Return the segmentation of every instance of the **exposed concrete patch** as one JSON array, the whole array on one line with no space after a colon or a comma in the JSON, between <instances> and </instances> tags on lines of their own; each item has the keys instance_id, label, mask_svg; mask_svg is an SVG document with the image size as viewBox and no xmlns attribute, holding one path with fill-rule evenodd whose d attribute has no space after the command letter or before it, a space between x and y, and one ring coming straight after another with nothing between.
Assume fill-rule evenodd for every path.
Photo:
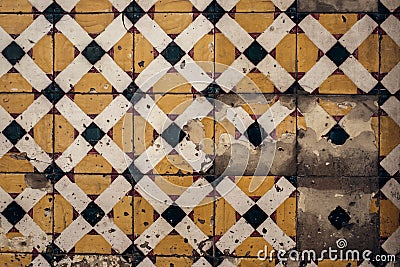
<instances>
[{"instance_id":1,"label":"exposed concrete patch","mask_svg":"<svg viewBox=\"0 0 400 267\"><path fill-rule=\"evenodd\" d=\"M76 255L71 258L67 257L58 262L55 266L60 267L98 267L102 266L113 267L129 267L132 265L127 262L120 256L115 256L109 255L105 256L99 255Z\"/></svg>"},{"instance_id":2,"label":"exposed concrete patch","mask_svg":"<svg viewBox=\"0 0 400 267\"><path fill-rule=\"evenodd\" d=\"M48 191L52 189L51 182L45 177L47 176L43 174L27 173L29 174L25 174L25 182L27 186L28 187L34 189L39 189L43 191Z\"/></svg>"},{"instance_id":3,"label":"exposed concrete patch","mask_svg":"<svg viewBox=\"0 0 400 267\"><path fill-rule=\"evenodd\" d=\"M300 250L308 250L312 249L319 253L324 249L332 248L337 250L336 240L340 238L345 238L348 244L346 249L357 249L361 251L367 249L376 253L379 246L379 226L378 222L379 218L377 203L373 197L378 191L378 183L377 178L364 178L360 177L346 178L304 177L298 179L299 185L298 189L299 193L298 206L298 245ZM329 221L328 216L339 206L350 215L350 221L339 230Z\"/></svg>"},{"instance_id":4,"label":"exposed concrete patch","mask_svg":"<svg viewBox=\"0 0 400 267\"><path fill-rule=\"evenodd\" d=\"M362 0L364 1L356 0L298 0L298 8L299 12L333 12L331 13L338 12L378 12L378 0Z\"/></svg>"},{"instance_id":5,"label":"exposed concrete patch","mask_svg":"<svg viewBox=\"0 0 400 267\"><path fill-rule=\"evenodd\" d=\"M12 251L25 252L31 252L33 247L35 246L34 239L35 238L31 236L25 237L18 237L8 238L1 227L1 218L0 220L0 248L5 248Z\"/></svg>"}]
</instances>

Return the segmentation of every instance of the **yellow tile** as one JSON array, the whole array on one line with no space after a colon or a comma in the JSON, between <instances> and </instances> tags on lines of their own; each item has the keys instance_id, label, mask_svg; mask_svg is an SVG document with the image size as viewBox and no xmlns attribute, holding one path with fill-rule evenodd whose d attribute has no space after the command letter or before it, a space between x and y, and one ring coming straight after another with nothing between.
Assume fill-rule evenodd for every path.
<instances>
[{"instance_id":1,"label":"yellow tile","mask_svg":"<svg viewBox=\"0 0 400 267\"><path fill-rule=\"evenodd\" d=\"M253 12L251 11L257 12L274 11L275 7L272 1L268 0L241 0L236 6L236 11L239 12Z\"/></svg>"},{"instance_id":2,"label":"yellow tile","mask_svg":"<svg viewBox=\"0 0 400 267\"><path fill-rule=\"evenodd\" d=\"M115 223L124 233L129 235L132 234L132 196L125 196L114 206L113 211L114 218L113 219Z\"/></svg>"},{"instance_id":3,"label":"yellow tile","mask_svg":"<svg viewBox=\"0 0 400 267\"><path fill-rule=\"evenodd\" d=\"M46 35L36 43L32 50L32 57L35 63L46 73L52 73L53 65L53 43L52 36L50 35Z\"/></svg>"},{"instance_id":4,"label":"yellow tile","mask_svg":"<svg viewBox=\"0 0 400 267\"><path fill-rule=\"evenodd\" d=\"M307 127L305 117L301 117L299 116L297 117L297 121L298 129L308 130L307 129Z\"/></svg>"},{"instance_id":5,"label":"yellow tile","mask_svg":"<svg viewBox=\"0 0 400 267\"><path fill-rule=\"evenodd\" d=\"M155 11L158 12L178 11L181 12L191 12L192 10L192 3L188 0L160 0L156 2L155 7Z\"/></svg>"},{"instance_id":6,"label":"yellow tile","mask_svg":"<svg viewBox=\"0 0 400 267\"><path fill-rule=\"evenodd\" d=\"M76 22L87 32L93 34L98 34L104 31L108 25L112 22L114 18L114 14L112 13L101 13L99 14L76 14L75 17ZM93 3L93 0L89 2ZM107 1L110 5L112 4Z\"/></svg>"},{"instance_id":7,"label":"yellow tile","mask_svg":"<svg viewBox=\"0 0 400 267\"><path fill-rule=\"evenodd\" d=\"M183 267L192 266L193 262L193 260L189 258L183 257L157 257L156 260L156 266L159 267L172 267L170 266L177 267Z\"/></svg>"},{"instance_id":8,"label":"yellow tile","mask_svg":"<svg viewBox=\"0 0 400 267\"><path fill-rule=\"evenodd\" d=\"M258 252L258 251L262 250L265 251L265 245L267 248L267 256L269 259L270 255L269 253L273 250L273 247L262 237L249 237L245 240L235 249L236 255L241 256L257 256ZM264 253L260 255L264 256Z\"/></svg>"},{"instance_id":9,"label":"yellow tile","mask_svg":"<svg viewBox=\"0 0 400 267\"><path fill-rule=\"evenodd\" d=\"M23 254L5 253L1 253L0 256L0 262L6 267L23 267L27 266L31 263L32 259L32 255L30 254Z\"/></svg>"},{"instance_id":10,"label":"yellow tile","mask_svg":"<svg viewBox=\"0 0 400 267\"><path fill-rule=\"evenodd\" d=\"M182 156L178 155L169 155L165 157L154 167L154 169L155 173L168 174L175 174L179 172L177 171L180 171L185 174L193 172L192 168L189 164Z\"/></svg>"},{"instance_id":11,"label":"yellow tile","mask_svg":"<svg viewBox=\"0 0 400 267\"><path fill-rule=\"evenodd\" d=\"M26 187L24 176L23 174L0 174L0 187L5 191L8 193L21 193Z\"/></svg>"},{"instance_id":12,"label":"yellow tile","mask_svg":"<svg viewBox=\"0 0 400 267\"><path fill-rule=\"evenodd\" d=\"M78 95L74 95L74 101L82 110L84 112L87 114L100 114L107 106L107 105L111 103L113 99L113 95L87 94L76 94Z\"/></svg>"},{"instance_id":13,"label":"yellow tile","mask_svg":"<svg viewBox=\"0 0 400 267\"><path fill-rule=\"evenodd\" d=\"M262 196L272 188L274 184L274 177L272 176L238 176L234 178L237 185L246 195L251 196ZM260 185L256 188L253 188L251 184L255 184Z\"/></svg>"},{"instance_id":14,"label":"yellow tile","mask_svg":"<svg viewBox=\"0 0 400 267\"><path fill-rule=\"evenodd\" d=\"M32 87L20 73L7 73L0 77L0 92L30 92L32 91Z\"/></svg>"},{"instance_id":15,"label":"yellow tile","mask_svg":"<svg viewBox=\"0 0 400 267\"><path fill-rule=\"evenodd\" d=\"M112 3L106 0L98 0L94 1L90 0L79 0L75 7L76 12L87 12L91 11L102 12L112 12Z\"/></svg>"},{"instance_id":16,"label":"yellow tile","mask_svg":"<svg viewBox=\"0 0 400 267\"><path fill-rule=\"evenodd\" d=\"M155 97L155 101L158 107L166 114L182 114L186 109L188 107L193 103L193 96L191 95L186 94L174 95L168 94L170 95L162 95L164 96L156 95Z\"/></svg>"},{"instance_id":17,"label":"yellow tile","mask_svg":"<svg viewBox=\"0 0 400 267\"><path fill-rule=\"evenodd\" d=\"M73 208L70 203L66 200L60 195L58 194L54 194L54 232L56 233L60 233L64 230L72 223L73 219Z\"/></svg>"},{"instance_id":18,"label":"yellow tile","mask_svg":"<svg viewBox=\"0 0 400 267\"><path fill-rule=\"evenodd\" d=\"M53 215L52 217L53 201L52 203L53 198L51 195L47 195L41 199L34 207L33 212L33 219L38 226L46 233L51 233L52 231Z\"/></svg>"},{"instance_id":19,"label":"yellow tile","mask_svg":"<svg viewBox=\"0 0 400 267\"><path fill-rule=\"evenodd\" d=\"M305 34L301 33L297 35L298 37L297 43L298 47L298 71L301 72L307 72L314 66L317 61L318 57L318 47L314 45L314 44Z\"/></svg>"},{"instance_id":20,"label":"yellow tile","mask_svg":"<svg viewBox=\"0 0 400 267\"><path fill-rule=\"evenodd\" d=\"M51 114L46 114L34 127L34 139L39 146L45 151L49 153L52 153L53 147L53 140L52 142L53 134L53 115Z\"/></svg>"},{"instance_id":21,"label":"yellow tile","mask_svg":"<svg viewBox=\"0 0 400 267\"><path fill-rule=\"evenodd\" d=\"M75 248L75 252L78 253L107 253L107 254L111 253L111 245L105 240L103 236L99 235L90 235L88 234L84 236L76 243Z\"/></svg>"},{"instance_id":22,"label":"yellow tile","mask_svg":"<svg viewBox=\"0 0 400 267\"><path fill-rule=\"evenodd\" d=\"M248 73L236 86L236 92L239 93L243 92L268 93L273 93L274 91L274 84L262 73Z\"/></svg>"},{"instance_id":23,"label":"yellow tile","mask_svg":"<svg viewBox=\"0 0 400 267\"><path fill-rule=\"evenodd\" d=\"M381 44L381 70L380 68L381 73L386 73L390 71L399 62L400 56L400 46L399 46L387 35L382 35Z\"/></svg>"},{"instance_id":24,"label":"yellow tile","mask_svg":"<svg viewBox=\"0 0 400 267\"><path fill-rule=\"evenodd\" d=\"M206 203L207 204L201 204L193 209L193 220L194 222L205 235L212 236L213 234L213 224L212 220L213 212L213 198L211 197L207 197L202 201Z\"/></svg>"},{"instance_id":25,"label":"yellow tile","mask_svg":"<svg viewBox=\"0 0 400 267\"><path fill-rule=\"evenodd\" d=\"M219 140L222 134L227 134L225 133L233 134L235 133L235 129L234 125L225 118L224 119L216 123L215 128L215 141L217 145L219 142Z\"/></svg>"},{"instance_id":26,"label":"yellow tile","mask_svg":"<svg viewBox=\"0 0 400 267\"><path fill-rule=\"evenodd\" d=\"M167 235L154 249L154 254L159 255L192 255L193 248L188 242L188 241L181 236L179 235Z\"/></svg>"},{"instance_id":27,"label":"yellow tile","mask_svg":"<svg viewBox=\"0 0 400 267\"><path fill-rule=\"evenodd\" d=\"M79 174L81 175L76 175L74 176L75 182L87 195L100 195L111 183L111 177L108 175L85 175Z\"/></svg>"},{"instance_id":28,"label":"yellow tile","mask_svg":"<svg viewBox=\"0 0 400 267\"><path fill-rule=\"evenodd\" d=\"M111 83L108 82L101 73L86 73L79 81L74 87L74 91L77 92L87 93L91 92L104 93L111 93L112 91L112 87Z\"/></svg>"},{"instance_id":29,"label":"yellow tile","mask_svg":"<svg viewBox=\"0 0 400 267\"><path fill-rule=\"evenodd\" d=\"M163 30L166 34L179 34L185 30L192 22L193 18L192 19L193 14L189 13L154 13L154 20Z\"/></svg>"},{"instance_id":30,"label":"yellow tile","mask_svg":"<svg viewBox=\"0 0 400 267\"><path fill-rule=\"evenodd\" d=\"M358 48L358 61L366 68L368 72L378 72L379 70L379 35L377 34L370 34L366 39Z\"/></svg>"},{"instance_id":31,"label":"yellow tile","mask_svg":"<svg viewBox=\"0 0 400 267\"><path fill-rule=\"evenodd\" d=\"M381 156L385 156L389 154L399 143L400 145L400 136L398 133L400 132L400 128L394 120L388 116L380 116L380 154Z\"/></svg>"},{"instance_id":32,"label":"yellow tile","mask_svg":"<svg viewBox=\"0 0 400 267\"><path fill-rule=\"evenodd\" d=\"M60 115L56 115L55 117L54 124L54 128L55 152L62 152L64 151L73 143L74 139L74 127L66 120L64 116Z\"/></svg>"},{"instance_id":33,"label":"yellow tile","mask_svg":"<svg viewBox=\"0 0 400 267\"><path fill-rule=\"evenodd\" d=\"M386 199L381 199L380 202L380 236L384 237L388 237L392 235L397 229L400 225L399 226L400 218L400 212L399 210L390 200Z\"/></svg>"},{"instance_id":34,"label":"yellow tile","mask_svg":"<svg viewBox=\"0 0 400 267\"><path fill-rule=\"evenodd\" d=\"M87 154L75 167L74 169L76 173L111 173L112 171L112 167L110 163L102 156L98 154Z\"/></svg>"},{"instance_id":35,"label":"yellow tile","mask_svg":"<svg viewBox=\"0 0 400 267\"><path fill-rule=\"evenodd\" d=\"M32 94L5 94L0 96L0 106L1 106L9 113L19 114L22 113L33 103L34 99L34 95Z\"/></svg>"},{"instance_id":36,"label":"yellow tile","mask_svg":"<svg viewBox=\"0 0 400 267\"><path fill-rule=\"evenodd\" d=\"M276 132L276 136L277 138L281 138L283 134L287 133L291 133L295 134L296 132L296 117L292 116L288 116L275 128Z\"/></svg>"},{"instance_id":37,"label":"yellow tile","mask_svg":"<svg viewBox=\"0 0 400 267\"><path fill-rule=\"evenodd\" d=\"M276 211L276 215L277 225L289 236L296 236L296 199L295 197L291 197L284 201L285 202L280 205Z\"/></svg>"},{"instance_id":38,"label":"yellow tile","mask_svg":"<svg viewBox=\"0 0 400 267\"><path fill-rule=\"evenodd\" d=\"M277 46L276 49L276 58L279 63L286 71L291 72L295 72L296 47L296 35L294 34L287 34L281 41Z\"/></svg>"},{"instance_id":39,"label":"yellow tile","mask_svg":"<svg viewBox=\"0 0 400 267\"><path fill-rule=\"evenodd\" d=\"M212 139L214 135L214 119L209 117L204 117L201 121L202 125L203 123L205 134L205 138L207 138Z\"/></svg>"},{"instance_id":40,"label":"yellow tile","mask_svg":"<svg viewBox=\"0 0 400 267\"><path fill-rule=\"evenodd\" d=\"M179 73L166 73L161 79L154 84L153 88L153 92L156 93L162 92L163 93L167 92L168 93L191 93L191 84Z\"/></svg>"},{"instance_id":41,"label":"yellow tile","mask_svg":"<svg viewBox=\"0 0 400 267\"><path fill-rule=\"evenodd\" d=\"M319 17L319 23L323 25L331 34L345 34L357 21L358 14L320 14Z\"/></svg>"},{"instance_id":42,"label":"yellow tile","mask_svg":"<svg viewBox=\"0 0 400 267\"><path fill-rule=\"evenodd\" d=\"M141 34L139 33L135 33L134 38L134 45L135 43L134 50L135 50L134 57L134 64L135 73L139 73L149 66L148 65L154 60L154 49L150 42Z\"/></svg>"},{"instance_id":43,"label":"yellow tile","mask_svg":"<svg viewBox=\"0 0 400 267\"><path fill-rule=\"evenodd\" d=\"M32 6L28 0L21 0L17 1L11 0L2 0L0 3L0 11L3 12L32 12Z\"/></svg>"},{"instance_id":44,"label":"yellow tile","mask_svg":"<svg viewBox=\"0 0 400 267\"><path fill-rule=\"evenodd\" d=\"M253 13L255 14L247 13L236 13L235 16L235 20L246 32L251 33L261 33L265 31L268 27L268 26L272 24L274 20L274 13Z\"/></svg>"},{"instance_id":45,"label":"yellow tile","mask_svg":"<svg viewBox=\"0 0 400 267\"><path fill-rule=\"evenodd\" d=\"M239 259L238 267L256 267L260 266L265 267L270 267L275 266L274 262L269 261L269 259L265 260L267 261L262 261L258 259L254 258L243 258Z\"/></svg>"},{"instance_id":46,"label":"yellow tile","mask_svg":"<svg viewBox=\"0 0 400 267\"><path fill-rule=\"evenodd\" d=\"M27 29L29 25L33 22L33 14L18 14L14 15L2 14L0 16L0 25L7 33L12 34L20 34ZM15 22L17 21L18 23Z\"/></svg>"},{"instance_id":47,"label":"yellow tile","mask_svg":"<svg viewBox=\"0 0 400 267\"><path fill-rule=\"evenodd\" d=\"M153 141L153 129L150 124L146 122L144 118L140 116L136 116L134 119L134 125L133 129L134 133L134 153L135 155L139 155L145 151L148 147L152 145Z\"/></svg>"},{"instance_id":48,"label":"yellow tile","mask_svg":"<svg viewBox=\"0 0 400 267\"><path fill-rule=\"evenodd\" d=\"M215 60L217 64L216 64L215 68L216 72L222 72L235 61L235 46L221 33L216 33L215 36Z\"/></svg>"},{"instance_id":49,"label":"yellow tile","mask_svg":"<svg viewBox=\"0 0 400 267\"><path fill-rule=\"evenodd\" d=\"M61 71L63 70L73 61L74 57L74 46L68 39L65 35L58 33L57 32L54 36L55 48L54 54L55 54L54 58L55 62L54 63L54 67L55 71Z\"/></svg>"},{"instance_id":50,"label":"yellow tile","mask_svg":"<svg viewBox=\"0 0 400 267\"><path fill-rule=\"evenodd\" d=\"M357 94L357 86L345 75L331 75L320 85L319 89L319 93L324 94Z\"/></svg>"},{"instance_id":51,"label":"yellow tile","mask_svg":"<svg viewBox=\"0 0 400 267\"><path fill-rule=\"evenodd\" d=\"M319 104L328 114L336 116L344 116L348 114L353 108L351 105L351 103L339 103L335 101L330 101L332 100L320 98L319 100Z\"/></svg>"},{"instance_id":52,"label":"yellow tile","mask_svg":"<svg viewBox=\"0 0 400 267\"><path fill-rule=\"evenodd\" d=\"M378 148L379 132L379 127L378 129L379 123L379 118L377 117L371 117L371 125L373 132L374 130L375 136L375 144Z\"/></svg>"},{"instance_id":53,"label":"yellow tile","mask_svg":"<svg viewBox=\"0 0 400 267\"><path fill-rule=\"evenodd\" d=\"M133 138L133 114L131 113L127 113L114 125L113 130L113 139L114 141L123 151L128 152L132 152L133 150L133 146L132 142Z\"/></svg>"},{"instance_id":54,"label":"yellow tile","mask_svg":"<svg viewBox=\"0 0 400 267\"><path fill-rule=\"evenodd\" d=\"M200 67L205 71L209 73L212 73L214 69L214 38L213 34L208 34L204 36L194 45L194 51L193 58Z\"/></svg>"},{"instance_id":55,"label":"yellow tile","mask_svg":"<svg viewBox=\"0 0 400 267\"><path fill-rule=\"evenodd\" d=\"M153 207L149 204L145 198L141 197L134 197L134 233L137 234L142 234L154 221L154 212Z\"/></svg>"},{"instance_id":56,"label":"yellow tile","mask_svg":"<svg viewBox=\"0 0 400 267\"><path fill-rule=\"evenodd\" d=\"M370 211L368 212L373 213L378 213L379 211L379 205L378 200L377 198L373 198L371 201L370 206Z\"/></svg>"},{"instance_id":57,"label":"yellow tile","mask_svg":"<svg viewBox=\"0 0 400 267\"><path fill-rule=\"evenodd\" d=\"M250 103L248 104L242 104L241 107L250 115L260 115L264 113L269 109L269 105L264 103Z\"/></svg>"},{"instance_id":58,"label":"yellow tile","mask_svg":"<svg viewBox=\"0 0 400 267\"><path fill-rule=\"evenodd\" d=\"M156 176L154 181L166 194L171 195L180 195L184 192L185 192L187 188L191 186L193 182L193 177L191 176Z\"/></svg>"},{"instance_id":59,"label":"yellow tile","mask_svg":"<svg viewBox=\"0 0 400 267\"><path fill-rule=\"evenodd\" d=\"M26 153L8 153L1 157L0 160L0 171L3 172L15 172L15 170L17 170L21 172L33 172L34 168L32 164L26 159Z\"/></svg>"},{"instance_id":60,"label":"yellow tile","mask_svg":"<svg viewBox=\"0 0 400 267\"><path fill-rule=\"evenodd\" d=\"M133 38L132 34L129 33L125 35L115 44L114 49L114 59L118 66L119 65L123 70L128 71L132 71L133 67Z\"/></svg>"},{"instance_id":61,"label":"yellow tile","mask_svg":"<svg viewBox=\"0 0 400 267\"><path fill-rule=\"evenodd\" d=\"M224 234L235 224L236 220L236 212L234 208L225 200L222 198L220 198L216 200L215 223L215 234L218 235L222 235Z\"/></svg>"}]
</instances>

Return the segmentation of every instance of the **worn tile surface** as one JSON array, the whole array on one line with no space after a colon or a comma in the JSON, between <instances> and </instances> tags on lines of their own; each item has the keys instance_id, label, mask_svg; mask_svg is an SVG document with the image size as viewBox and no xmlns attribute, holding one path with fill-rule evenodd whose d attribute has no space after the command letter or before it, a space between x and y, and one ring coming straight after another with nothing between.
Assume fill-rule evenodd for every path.
<instances>
[{"instance_id":1,"label":"worn tile surface","mask_svg":"<svg viewBox=\"0 0 400 267\"><path fill-rule=\"evenodd\" d=\"M58 266L245 266L398 266L400 251L399 191L400 159L400 0L136 0L0 0L0 266ZM371 250L373 256L398 257L388 260L312 259L308 263L300 258L284 261L276 251L292 252L308 250L339 249Z\"/></svg>"}]
</instances>

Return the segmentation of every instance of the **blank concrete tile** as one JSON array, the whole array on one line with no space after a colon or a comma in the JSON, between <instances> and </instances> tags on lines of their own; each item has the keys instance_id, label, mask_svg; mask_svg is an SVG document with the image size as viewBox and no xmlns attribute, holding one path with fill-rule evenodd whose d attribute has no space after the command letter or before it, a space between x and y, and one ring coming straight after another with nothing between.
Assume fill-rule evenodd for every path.
<instances>
[{"instance_id":1,"label":"blank concrete tile","mask_svg":"<svg viewBox=\"0 0 400 267\"><path fill-rule=\"evenodd\" d=\"M332 13L337 12L378 12L378 0L366 0L362 1L356 0L298 0L298 8L300 12L332 12Z\"/></svg>"}]
</instances>

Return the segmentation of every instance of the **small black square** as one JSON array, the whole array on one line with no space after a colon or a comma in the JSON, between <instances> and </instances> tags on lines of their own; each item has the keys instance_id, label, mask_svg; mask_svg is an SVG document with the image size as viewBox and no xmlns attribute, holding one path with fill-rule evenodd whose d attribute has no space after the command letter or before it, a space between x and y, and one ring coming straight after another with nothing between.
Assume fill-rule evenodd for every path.
<instances>
[{"instance_id":1,"label":"small black square","mask_svg":"<svg viewBox=\"0 0 400 267\"><path fill-rule=\"evenodd\" d=\"M213 82L207 86L207 88L200 92L204 95L204 96L212 98L214 98L220 94L222 90L220 86L217 83Z\"/></svg>"},{"instance_id":2,"label":"small black square","mask_svg":"<svg viewBox=\"0 0 400 267\"><path fill-rule=\"evenodd\" d=\"M242 53L255 65L256 65L263 60L268 53L257 41L255 41Z\"/></svg>"},{"instance_id":3,"label":"small black square","mask_svg":"<svg viewBox=\"0 0 400 267\"><path fill-rule=\"evenodd\" d=\"M62 17L65 12L59 4L54 1L53 3L46 8L43 12L44 15L47 20L52 23L57 23Z\"/></svg>"},{"instance_id":4,"label":"small black square","mask_svg":"<svg viewBox=\"0 0 400 267\"><path fill-rule=\"evenodd\" d=\"M145 11L134 1L128 5L125 9L123 13L133 24L137 22L145 13Z\"/></svg>"},{"instance_id":5,"label":"small black square","mask_svg":"<svg viewBox=\"0 0 400 267\"><path fill-rule=\"evenodd\" d=\"M102 57L105 53L105 52L101 46L99 46L94 40L82 51L82 55L93 65L102 58Z\"/></svg>"},{"instance_id":6,"label":"small black square","mask_svg":"<svg viewBox=\"0 0 400 267\"><path fill-rule=\"evenodd\" d=\"M211 23L216 24L221 18L225 13L225 11L216 1L212 1L207 8L203 11L204 15Z\"/></svg>"},{"instance_id":7,"label":"small black square","mask_svg":"<svg viewBox=\"0 0 400 267\"><path fill-rule=\"evenodd\" d=\"M15 225L24 217L26 213L19 204L18 204L14 201L11 203L1 212L4 217L13 225Z\"/></svg>"},{"instance_id":8,"label":"small black square","mask_svg":"<svg viewBox=\"0 0 400 267\"><path fill-rule=\"evenodd\" d=\"M350 219L350 218L349 214L342 208L343 207L337 206L335 210L334 210L329 214L328 219L335 228L339 230L344 226L345 226L349 223Z\"/></svg>"},{"instance_id":9,"label":"small black square","mask_svg":"<svg viewBox=\"0 0 400 267\"><path fill-rule=\"evenodd\" d=\"M348 58L350 54L345 47L343 47L338 41L326 54L328 58L334 62L337 66L339 66Z\"/></svg>"},{"instance_id":10,"label":"small black square","mask_svg":"<svg viewBox=\"0 0 400 267\"><path fill-rule=\"evenodd\" d=\"M244 133L244 134L248 139L250 143L257 147L260 145L267 136L267 134L264 129L265 128L261 127L257 121L256 121L250 125Z\"/></svg>"},{"instance_id":11,"label":"small black square","mask_svg":"<svg viewBox=\"0 0 400 267\"><path fill-rule=\"evenodd\" d=\"M5 137L14 145L26 134L26 132L18 123L13 120L2 132Z\"/></svg>"},{"instance_id":12,"label":"small black square","mask_svg":"<svg viewBox=\"0 0 400 267\"><path fill-rule=\"evenodd\" d=\"M268 218L268 215L257 205L255 205L251 207L242 217L246 219L246 221L256 229L259 226Z\"/></svg>"},{"instance_id":13,"label":"small black square","mask_svg":"<svg viewBox=\"0 0 400 267\"><path fill-rule=\"evenodd\" d=\"M179 126L174 123L173 123L160 135L173 147L174 147L181 142L186 135L186 134Z\"/></svg>"},{"instance_id":14,"label":"small black square","mask_svg":"<svg viewBox=\"0 0 400 267\"><path fill-rule=\"evenodd\" d=\"M15 65L25 54L24 50L14 41L13 40L2 52L3 56L13 65Z\"/></svg>"},{"instance_id":15,"label":"small black square","mask_svg":"<svg viewBox=\"0 0 400 267\"><path fill-rule=\"evenodd\" d=\"M65 94L63 90L57 85L59 84L53 83L55 84L51 84L43 90L42 91L42 92L48 100L54 104L56 104Z\"/></svg>"},{"instance_id":16,"label":"small black square","mask_svg":"<svg viewBox=\"0 0 400 267\"><path fill-rule=\"evenodd\" d=\"M178 62L179 62L181 58L185 55L185 53L175 42L171 42L161 53L162 56L173 66Z\"/></svg>"},{"instance_id":17,"label":"small black square","mask_svg":"<svg viewBox=\"0 0 400 267\"><path fill-rule=\"evenodd\" d=\"M95 146L97 143L105 134L96 124L92 122L84 131L82 134L82 135L85 139L88 142L93 146Z\"/></svg>"},{"instance_id":18,"label":"small black square","mask_svg":"<svg viewBox=\"0 0 400 267\"><path fill-rule=\"evenodd\" d=\"M175 227L186 215L186 214L180 207L175 204L173 204L167 208L161 215L171 226Z\"/></svg>"},{"instance_id":19,"label":"small black square","mask_svg":"<svg viewBox=\"0 0 400 267\"><path fill-rule=\"evenodd\" d=\"M86 221L91 225L94 227L105 215L105 213L97 204L92 201L88 205L81 213L81 214Z\"/></svg>"}]
</instances>

